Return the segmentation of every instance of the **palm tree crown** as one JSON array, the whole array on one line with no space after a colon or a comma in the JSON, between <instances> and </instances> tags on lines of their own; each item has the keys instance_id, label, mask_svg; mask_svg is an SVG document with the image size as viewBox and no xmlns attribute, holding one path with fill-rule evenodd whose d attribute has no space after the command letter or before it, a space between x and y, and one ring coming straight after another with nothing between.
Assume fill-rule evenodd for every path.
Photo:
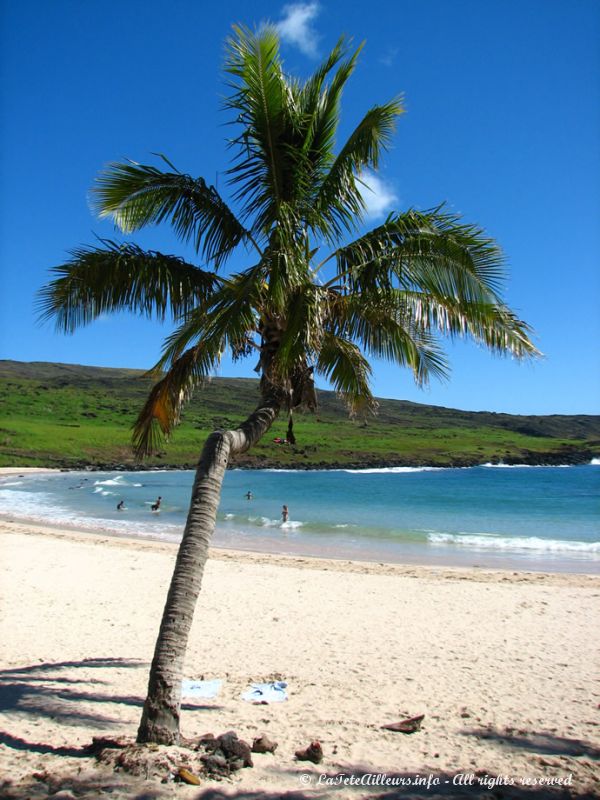
<instances>
[{"instance_id":1,"label":"palm tree crown","mask_svg":"<svg viewBox=\"0 0 600 800\"><path fill-rule=\"evenodd\" d=\"M339 150L335 148L342 92L355 67L359 50L351 53L342 39L312 76L303 82L285 74L275 30L266 28L257 34L237 27L226 48L230 94L226 102L237 135L230 141L233 157L227 174L231 205L205 180L181 173L163 156L168 171L132 162L109 165L99 177L92 195L100 217L110 217L125 233L168 221L181 240L192 244L203 264L201 268L176 257L104 240L99 247L75 249L70 261L54 269L57 276L41 293L42 312L67 332L107 312L125 309L142 314L175 317L178 326L168 338L155 369L160 377L140 414L134 430L134 443L139 454L150 452L177 421L183 404L196 384L212 373L227 350L236 358L255 355L263 397L273 397L283 407L314 406L313 373L326 377L354 411L372 407L370 357L379 357L411 369L419 385L447 373L447 364L439 343L439 335L468 336L496 352L522 357L536 354L527 326L502 302L503 258L497 245L483 231L441 208L390 214L380 226L359 235L366 217L364 171L376 169L403 110L400 99L370 108ZM236 274L218 274L234 251L244 247L250 266Z\"/></svg>"}]
</instances>

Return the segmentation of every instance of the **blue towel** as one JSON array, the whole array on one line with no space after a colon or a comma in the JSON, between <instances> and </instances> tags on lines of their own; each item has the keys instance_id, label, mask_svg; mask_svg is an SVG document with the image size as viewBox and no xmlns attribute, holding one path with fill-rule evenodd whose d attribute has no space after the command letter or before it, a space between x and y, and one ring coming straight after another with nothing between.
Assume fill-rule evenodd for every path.
<instances>
[{"instance_id":1,"label":"blue towel","mask_svg":"<svg viewBox=\"0 0 600 800\"><path fill-rule=\"evenodd\" d=\"M242 699L249 702L266 702L270 703L286 701L288 698L286 690L287 683L283 681L277 681L266 683L253 683L241 696Z\"/></svg>"},{"instance_id":2,"label":"blue towel","mask_svg":"<svg viewBox=\"0 0 600 800\"><path fill-rule=\"evenodd\" d=\"M186 680L182 680L182 697L187 697L211 699L217 696L221 688L223 681L222 679L214 679L210 680L198 680L200 681Z\"/></svg>"}]
</instances>

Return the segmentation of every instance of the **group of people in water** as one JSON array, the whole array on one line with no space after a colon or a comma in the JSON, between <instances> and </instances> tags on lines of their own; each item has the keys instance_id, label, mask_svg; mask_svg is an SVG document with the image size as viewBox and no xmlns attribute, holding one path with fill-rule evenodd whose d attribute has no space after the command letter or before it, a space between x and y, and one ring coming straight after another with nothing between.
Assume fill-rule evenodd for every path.
<instances>
[{"instance_id":1,"label":"group of people in water","mask_svg":"<svg viewBox=\"0 0 600 800\"><path fill-rule=\"evenodd\" d=\"M160 511L162 501L162 497L158 496L157 500L151 504L151 511L156 512ZM283 505L281 515L283 524L289 521L289 510L287 505ZM125 500L120 500L116 508L120 511L126 510L125 504ZM249 490L245 495L246 499L249 501L253 499L253 493Z\"/></svg>"},{"instance_id":2,"label":"group of people in water","mask_svg":"<svg viewBox=\"0 0 600 800\"><path fill-rule=\"evenodd\" d=\"M156 512L160 510L162 500L162 496L158 496L157 500L151 504L151 511ZM116 507L120 511L127 510L125 504L125 500L120 500Z\"/></svg>"},{"instance_id":3,"label":"group of people in water","mask_svg":"<svg viewBox=\"0 0 600 800\"><path fill-rule=\"evenodd\" d=\"M288 522L289 518L289 510L287 505L283 505L281 514L282 518L282 522L284 523ZM246 499L250 501L253 499L253 493L249 490L245 495Z\"/></svg>"}]
</instances>

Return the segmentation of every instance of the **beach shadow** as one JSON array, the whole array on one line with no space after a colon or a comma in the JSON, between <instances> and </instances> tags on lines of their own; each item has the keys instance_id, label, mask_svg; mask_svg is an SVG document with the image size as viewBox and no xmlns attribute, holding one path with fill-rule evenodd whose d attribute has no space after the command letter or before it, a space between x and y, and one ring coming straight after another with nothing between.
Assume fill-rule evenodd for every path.
<instances>
[{"instance_id":1,"label":"beach shadow","mask_svg":"<svg viewBox=\"0 0 600 800\"><path fill-rule=\"evenodd\" d=\"M15 667L0 671L0 711L17 713L38 718L50 718L63 724L114 727L121 724L121 719L77 707L77 703L111 703L129 706L142 706L142 697L110 695L99 692L81 690L76 687L82 684L106 685L107 681L56 674L64 670L91 669L117 669L146 668L147 664L137 660L117 658L90 658L76 661L49 662L20 667Z\"/></svg>"},{"instance_id":2,"label":"beach shadow","mask_svg":"<svg viewBox=\"0 0 600 800\"><path fill-rule=\"evenodd\" d=\"M57 689L45 686L34 686L30 683L2 683L0 678L0 711L9 711L18 709L23 698L34 695L75 702L108 703L142 708L144 701L143 697L130 695L106 694L95 692L88 692L63 688ZM217 705L207 705L199 703L181 703L181 711L201 711L222 710L223 706ZM56 679L52 679L52 683L57 683ZM70 683L66 679L63 683Z\"/></svg>"},{"instance_id":3,"label":"beach shadow","mask_svg":"<svg viewBox=\"0 0 600 800\"><path fill-rule=\"evenodd\" d=\"M89 750L85 747L78 748L62 746L56 747L49 744L29 742L21 738L14 736L7 732L0 731L0 743L14 750L25 751L32 753L45 754L50 754L67 757L72 757L89 758Z\"/></svg>"},{"instance_id":4,"label":"beach shadow","mask_svg":"<svg viewBox=\"0 0 600 800\"><path fill-rule=\"evenodd\" d=\"M67 726L85 726L104 731L122 728L129 715L119 712L119 707L142 709L145 697L95 691L95 686L103 687L109 685L108 681L95 678L77 678L71 674L78 669L148 669L148 664L141 661L117 658L90 658L77 661L50 662L8 669L0 671L0 712L6 712L38 720L46 719ZM41 753L55 753L59 755L79 755L78 749L66 747L55 748L51 745L27 742L14 736L9 732L4 732L1 742L10 748ZM212 712L221 710L223 705L186 702L182 704L182 711ZM72 673L67 676L59 674L65 669ZM91 689L85 688L80 684L92 685Z\"/></svg>"},{"instance_id":5,"label":"beach shadow","mask_svg":"<svg viewBox=\"0 0 600 800\"><path fill-rule=\"evenodd\" d=\"M531 732L516 735L511 731L504 731L486 727L477 729L470 729L460 732L466 736L473 736L487 740L491 740L499 746L516 748L540 755L557 756L584 756L596 760L600 759L600 749L590 742L579 739L557 736L551 733Z\"/></svg>"},{"instance_id":6,"label":"beach shadow","mask_svg":"<svg viewBox=\"0 0 600 800\"><path fill-rule=\"evenodd\" d=\"M114 727L121 724L121 720L115 717L109 717L99 713L92 713L78 709L69 702L77 702L77 696L81 699L81 693L75 693L76 697L71 697L67 691L58 692L50 687L29 684L11 683L0 684L0 712L18 713L36 718L48 718L66 725L87 725L107 727ZM89 695L88 700L100 702L119 702L110 696L96 695Z\"/></svg>"},{"instance_id":7,"label":"beach shadow","mask_svg":"<svg viewBox=\"0 0 600 800\"><path fill-rule=\"evenodd\" d=\"M111 774L105 773L98 775L94 767L90 765L90 771L76 776L63 776L46 771L39 774L39 783L28 784L25 794L23 784L18 781L0 780L0 797L4 800L21 800L25 797L44 799L60 791L68 792L69 796L91 798L111 797L132 800L165 800L165 788L160 785L148 783L120 774ZM83 764L81 770L87 769Z\"/></svg>"},{"instance_id":8,"label":"beach shadow","mask_svg":"<svg viewBox=\"0 0 600 800\"><path fill-rule=\"evenodd\" d=\"M20 680L25 680L27 676L31 676L31 680L39 680L45 672L53 671L70 668L139 668L144 666L148 667L148 663L136 659L116 658L89 658L78 661L44 662L23 667L17 667L10 669L0 670L0 680L6 677L14 677L18 676Z\"/></svg>"}]
</instances>

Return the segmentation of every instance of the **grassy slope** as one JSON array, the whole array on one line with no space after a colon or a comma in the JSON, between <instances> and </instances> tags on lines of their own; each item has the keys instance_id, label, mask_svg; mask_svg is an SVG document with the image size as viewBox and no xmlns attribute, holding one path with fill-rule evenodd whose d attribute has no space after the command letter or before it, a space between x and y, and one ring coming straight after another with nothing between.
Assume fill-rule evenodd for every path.
<instances>
[{"instance_id":1,"label":"grassy slope","mask_svg":"<svg viewBox=\"0 0 600 800\"><path fill-rule=\"evenodd\" d=\"M381 400L378 415L365 422L349 420L342 404L329 392L321 392L319 413L298 416L295 428L298 444L295 448L274 444L273 437L285 435L287 423L283 417L277 421L270 435L239 463L250 466L282 465L301 468L342 465L466 465L501 459L509 463L576 463L600 455L600 416L516 416L481 412L475 413L391 400ZM0 465L37 466L134 465L129 445L130 428L151 384L139 371L58 364L0 361ZM188 405L180 428L158 456L148 461L148 465L193 466L207 434L215 428L236 426L257 405L257 382L249 379L215 379Z\"/></svg>"}]
</instances>

